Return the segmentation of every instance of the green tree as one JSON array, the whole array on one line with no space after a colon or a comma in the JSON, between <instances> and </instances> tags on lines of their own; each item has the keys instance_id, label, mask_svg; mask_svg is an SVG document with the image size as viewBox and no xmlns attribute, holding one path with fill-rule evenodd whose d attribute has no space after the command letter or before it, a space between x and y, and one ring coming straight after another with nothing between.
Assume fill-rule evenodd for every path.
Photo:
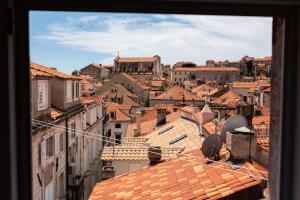
<instances>
[{"instance_id":1,"label":"green tree","mask_svg":"<svg viewBox=\"0 0 300 200\"><path fill-rule=\"evenodd\" d=\"M72 75L78 75L79 73L79 71L78 70L74 70L72 73Z\"/></svg>"},{"instance_id":2,"label":"green tree","mask_svg":"<svg viewBox=\"0 0 300 200\"><path fill-rule=\"evenodd\" d=\"M254 69L253 62L252 61L248 61L245 63L247 67L248 75L253 75L254 74L253 69Z\"/></svg>"}]
</instances>

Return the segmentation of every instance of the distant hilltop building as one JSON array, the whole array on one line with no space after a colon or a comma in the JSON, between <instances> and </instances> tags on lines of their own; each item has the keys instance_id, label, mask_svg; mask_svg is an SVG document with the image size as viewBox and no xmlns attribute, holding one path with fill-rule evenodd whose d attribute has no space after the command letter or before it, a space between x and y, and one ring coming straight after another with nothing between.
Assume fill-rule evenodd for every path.
<instances>
[{"instance_id":1,"label":"distant hilltop building","mask_svg":"<svg viewBox=\"0 0 300 200\"><path fill-rule=\"evenodd\" d=\"M131 73L142 74L162 74L161 64L161 60L160 56L156 55L152 57L121 57L117 56L114 60L115 67L115 71L116 73L121 72Z\"/></svg>"},{"instance_id":2,"label":"distant hilltop building","mask_svg":"<svg viewBox=\"0 0 300 200\"><path fill-rule=\"evenodd\" d=\"M88 75L92 77L96 81L94 82L102 81L109 78L110 76L110 70L100 64L95 64L93 63L86 66L81 69L80 70L80 75Z\"/></svg>"}]
</instances>

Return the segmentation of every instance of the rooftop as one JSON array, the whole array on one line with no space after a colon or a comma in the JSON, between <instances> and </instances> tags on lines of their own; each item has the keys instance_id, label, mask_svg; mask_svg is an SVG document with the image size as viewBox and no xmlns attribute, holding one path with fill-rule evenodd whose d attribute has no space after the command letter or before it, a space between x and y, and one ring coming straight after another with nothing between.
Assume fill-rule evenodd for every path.
<instances>
[{"instance_id":1,"label":"rooftop","mask_svg":"<svg viewBox=\"0 0 300 200\"><path fill-rule=\"evenodd\" d=\"M230 198L232 194L250 188L254 189L255 186L260 187L260 181L248 175L249 171L245 168L233 169L228 164L220 162L206 165L203 156L198 149L190 153L168 161L150 167L146 167L124 175L117 176L115 177L96 184L89 198L90 200L111 199L130 199L134 200L155 199L219 199L227 197Z\"/></svg>"},{"instance_id":2,"label":"rooftop","mask_svg":"<svg viewBox=\"0 0 300 200\"><path fill-rule=\"evenodd\" d=\"M75 79L79 80L82 79L78 76L69 75L58 71L55 69L48 67L32 62L30 64L31 69L36 70L34 71L39 71L39 73L49 74L56 77L64 79Z\"/></svg>"},{"instance_id":3,"label":"rooftop","mask_svg":"<svg viewBox=\"0 0 300 200\"><path fill-rule=\"evenodd\" d=\"M202 145L202 139L199 135L199 131L198 127L196 123L184 118L180 117L174 121L167 124L155 130L151 133L145 136L145 137L150 139L146 142L152 146L155 146L168 147L185 148L183 152L188 152L196 149L200 149ZM180 138L185 135L187 136L183 138L174 143L171 142L173 141Z\"/></svg>"},{"instance_id":4,"label":"rooftop","mask_svg":"<svg viewBox=\"0 0 300 200\"><path fill-rule=\"evenodd\" d=\"M119 145L121 146L117 146L111 147L105 146L102 153L101 158L101 160L149 160L148 157L148 151L149 147L147 146L143 146L139 145L135 146ZM182 149L180 148L161 148L162 152L162 160L166 160L177 157L182 151Z\"/></svg>"},{"instance_id":5,"label":"rooftop","mask_svg":"<svg viewBox=\"0 0 300 200\"><path fill-rule=\"evenodd\" d=\"M115 58L115 61L120 63L121 62L154 62L158 60L159 58L158 56L155 56L151 57L119 57Z\"/></svg>"},{"instance_id":6,"label":"rooftop","mask_svg":"<svg viewBox=\"0 0 300 200\"><path fill-rule=\"evenodd\" d=\"M194 99L195 100L200 100L202 99L198 96L190 92L179 86L173 86L163 93L158 96L150 98L153 99L167 99L182 100L184 96L184 99L190 101Z\"/></svg>"}]
</instances>

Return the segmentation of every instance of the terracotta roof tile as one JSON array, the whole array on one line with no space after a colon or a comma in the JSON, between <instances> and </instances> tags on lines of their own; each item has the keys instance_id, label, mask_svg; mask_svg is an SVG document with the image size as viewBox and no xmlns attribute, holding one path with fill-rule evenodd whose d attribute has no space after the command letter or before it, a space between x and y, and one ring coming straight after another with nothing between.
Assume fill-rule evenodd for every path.
<instances>
[{"instance_id":1,"label":"terracotta roof tile","mask_svg":"<svg viewBox=\"0 0 300 200\"><path fill-rule=\"evenodd\" d=\"M232 107L236 107L238 101L242 100L241 96L240 96L237 94L231 91L229 91L227 92L221 96L212 101L211 103L214 104L225 106Z\"/></svg>"},{"instance_id":2,"label":"terracotta roof tile","mask_svg":"<svg viewBox=\"0 0 300 200\"><path fill-rule=\"evenodd\" d=\"M39 64L32 62L30 64L31 69L33 69L43 72L50 74L59 78L68 79L75 79L79 80L82 79L78 76L76 76L65 74L56 70Z\"/></svg>"},{"instance_id":3,"label":"terracotta roof tile","mask_svg":"<svg viewBox=\"0 0 300 200\"><path fill-rule=\"evenodd\" d=\"M101 104L102 102L102 100L100 96L89 96L87 97L81 97L80 100L81 103L84 104L88 105L89 104Z\"/></svg>"},{"instance_id":4,"label":"terracotta roof tile","mask_svg":"<svg viewBox=\"0 0 300 200\"><path fill-rule=\"evenodd\" d=\"M149 160L148 157L148 149L149 147L144 144L140 143L140 145L131 146L129 145L122 145L111 147L105 146L101 155L101 160ZM166 160L177 157L182 151L184 149L180 148L161 148L162 152L162 160Z\"/></svg>"},{"instance_id":5,"label":"terracotta roof tile","mask_svg":"<svg viewBox=\"0 0 300 200\"><path fill-rule=\"evenodd\" d=\"M126 199L127 197L131 199L151 199L155 198L160 199L217 199L229 197L235 192L243 190L255 185L259 185L260 181L253 178L247 175L247 169L233 169L225 163L214 163L206 165L203 160L203 155L197 150L190 153L156 165L151 167L146 167L127 174L122 175L97 183L94 188L89 198L90 200L111 199ZM228 180L224 176L232 175L232 179Z\"/></svg>"},{"instance_id":6,"label":"terracotta roof tile","mask_svg":"<svg viewBox=\"0 0 300 200\"><path fill-rule=\"evenodd\" d=\"M32 68L30 70L32 76L41 77L47 77L50 78L55 76L51 74L46 72L42 71Z\"/></svg>"},{"instance_id":7,"label":"terracotta roof tile","mask_svg":"<svg viewBox=\"0 0 300 200\"><path fill-rule=\"evenodd\" d=\"M259 147L261 149L267 152L269 152L269 136L257 136L257 144Z\"/></svg>"}]
</instances>

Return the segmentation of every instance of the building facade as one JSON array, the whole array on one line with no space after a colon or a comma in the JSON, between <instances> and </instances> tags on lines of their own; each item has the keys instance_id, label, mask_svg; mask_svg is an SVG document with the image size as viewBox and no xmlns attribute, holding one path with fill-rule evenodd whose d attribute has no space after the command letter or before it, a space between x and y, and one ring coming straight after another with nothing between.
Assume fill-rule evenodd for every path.
<instances>
[{"instance_id":1,"label":"building facade","mask_svg":"<svg viewBox=\"0 0 300 200\"><path fill-rule=\"evenodd\" d=\"M192 81L197 83L198 84L204 83L208 81L215 81L218 83L232 82L240 79L240 69L233 67L205 67L201 66L203 67L178 67L173 69L171 75L172 82L176 84L177 85L183 86L185 80L186 81Z\"/></svg>"},{"instance_id":2,"label":"building facade","mask_svg":"<svg viewBox=\"0 0 300 200\"><path fill-rule=\"evenodd\" d=\"M152 57L117 57L114 59L115 67L115 72L120 73L118 72L134 73L138 73L143 74L147 73L154 74L162 74L161 64L161 60L160 56L156 55Z\"/></svg>"}]
</instances>

